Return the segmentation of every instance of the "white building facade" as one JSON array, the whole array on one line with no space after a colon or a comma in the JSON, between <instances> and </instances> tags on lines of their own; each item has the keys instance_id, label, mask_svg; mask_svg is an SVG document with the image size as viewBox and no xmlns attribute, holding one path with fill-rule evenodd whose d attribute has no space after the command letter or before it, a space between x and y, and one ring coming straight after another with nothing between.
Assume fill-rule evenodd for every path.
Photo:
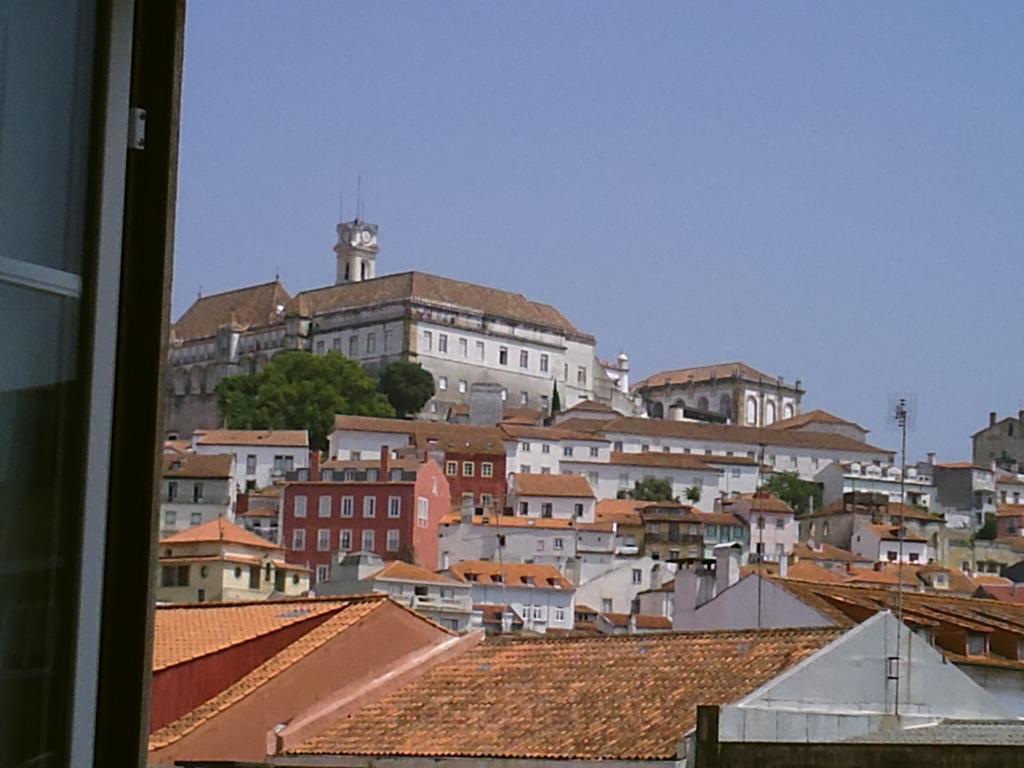
<instances>
[{"instance_id":1,"label":"white building facade","mask_svg":"<svg viewBox=\"0 0 1024 768\"><path fill-rule=\"evenodd\" d=\"M199 455L222 454L231 454L235 456L233 479L238 492L248 492L268 487L278 480L283 480L287 472L309 468L309 453L308 432L301 430L197 430L192 437L192 451Z\"/></svg>"}]
</instances>

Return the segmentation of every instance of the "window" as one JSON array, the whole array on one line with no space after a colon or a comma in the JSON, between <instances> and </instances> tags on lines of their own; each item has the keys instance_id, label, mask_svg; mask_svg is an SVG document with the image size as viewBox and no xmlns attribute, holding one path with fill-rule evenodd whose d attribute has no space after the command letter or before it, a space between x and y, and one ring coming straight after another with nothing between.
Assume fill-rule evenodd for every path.
<instances>
[{"instance_id":1,"label":"window","mask_svg":"<svg viewBox=\"0 0 1024 768\"><path fill-rule=\"evenodd\" d=\"M888 561L895 562L897 558L897 553L891 550L886 553Z\"/></svg>"},{"instance_id":2,"label":"window","mask_svg":"<svg viewBox=\"0 0 1024 768\"><path fill-rule=\"evenodd\" d=\"M531 444L525 441L520 443L520 451L525 453L530 452L531 448Z\"/></svg>"},{"instance_id":3,"label":"window","mask_svg":"<svg viewBox=\"0 0 1024 768\"><path fill-rule=\"evenodd\" d=\"M541 505L541 516L544 518L553 518L553 508L552 503L548 502L543 502Z\"/></svg>"},{"instance_id":4,"label":"window","mask_svg":"<svg viewBox=\"0 0 1024 768\"><path fill-rule=\"evenodd\" d=\"M438 376L438 390L447 390L448 386L448 380L447 376Z\"/></svg>"},{"instance_id":5,"label":"window","mask_svg":"<svg viewBox=\"0 0 1024 768\"><path fill-rule=\"evenodd\" d=\"M554 622L559 623L565 623L565 610L562 608L554 608Z\"/></svg>"},{"instance_id":6,"label":"window","mask_svg":"<svg viewBox=\"0 0 1024 768\"><path fill-rule=\"evenodd\" d=\"M532 610L532 616L533 620L539 621L544 619L543 607L539 606L534 606Z\"/></svg>"},{"instance_id":7,"label":"window","mask_svg":"<svg viewBox=\"0 0 1024 768\"><path fill-rule=\"evenodd\" d=\"M373 331L367 334L366 341L366 354L374 354L376 351L376 335Z\"/></svg>"},{"instance_id":8,"label":"window","mask_svg":"<svg viewBox=\"0 0 1024 768\"><path fill-rule=\"evenodd\" d=\"M392 330L385 330L383 333L383 351L387 352L391 350L393 334Z\"/></svg>"},{"instance_id":9,"label":"window","mask_svg":"<svg viewBox=\"0 0 1024 768\"><path fill-rule=\"evenodd\" d=\"M526 391L520 391L520 405L524 406L528 405L529 401L529 393Z\"/></svg>"},{"instance_id":10,"label":"window","mask_svg":"<svg viewBox=\"0 0 1024 768\"><path fill-rule=\"evenodd\" d=\"M536 544L536 551L541 552L545 550L545 544L544 540L538 540Z\"/></svg>"},{"instance_id":11,"label":"window","mask_svg":"<svg viewBox=\"0 0 1024 768\"><path fill-rule=\"evenodd\" d=\"M485 361L485 343L482 341L476 341L475 344L476 353L478 361Z\"/></svg>"},{"instance_id":12,"label":"window","mask_svg":"<svg viewBox=\"0 0 1024 768\"><path fill-rule=\"evenodd\" d=\"M595 471L587 473L588 480L592 487L596 489L599 481L599 473Z\"/></svg>"},{"instance_id":13,"label":"window","mask_svg":"<svg viewBox=\"0 0 1024 768\"><path fill-rule=\"evenodd\" d=\"M634 568L632 571L632 584L638 585L642 583L642 570Z\"/></svg>"},{"instance_id":14,"label":"window","mask_svg":"<svg viewBox=\"0 0 1024 768\"><path fill-rule=\"evenodd\" d=\"M320 564L316 566L316 583L321 583L329 581L329 566Z\"/></svg>"},{"instance_id":15,"label":"window","mask_svg":"<svg viewBox=\"0 0 1024 768\"><path fill-rule=\"evenodd\" d=\"M318 501L318 517L325 518L330 518L332 511L332 497L324 495L320 497Z\"/></svg>"},{"instance_id":16,"label":"window","mask_svg":"<svg viewBox=\"0 0 1024 768\"><path fill-rule=\"evenodd\" d=\"M642 453L646 453L650 451L650 446L647 444L642 444L641 447L641 451Z\"/></svg>"},{"instance_id":17,"label":"window","mask_svg":"<svg viewBox=\"0 0 1024 768\"><path fill-rule=\"evenodd\" d=\"M549 404L549 395L541 395L541 407L545 414L548 410Z\"/></svg>"},{"instance_id":18,"label":"window","mask_svg":"<svg viewBox=\"0 0 1024 768\"><path fill-rule=\"evenodd\" d=\"M447 354L448 350L448 335L443 333L438 335L438 352L442 354Z\"/></svg>"},{"instance_id":19,"label":"window","mask_svg":"<svg viewBox=\"0 0 1024 768\"><path fill-rule=\"evenodd\" d=\"M401 497L395 496L391 496L388 500L388 518L397 518L401 517Z\"/></svg>"},{"instance_id":20,"label":"window","mask_svg":"<svg viewBox=\"0 0 1024 768\"><path fill-rule=\"evenodd\" d=\"M550 475L551 473L551 468L547 466L542 466L540 474L545 475Z\"/></svg>"},{"instance_id":21,"label":"window","mask_svg":"<svg viewBox=\"0 0 1024 768\"><path fill-rule=\"evenodd\" d=\"M428 522L429 502L427 498L420 497L417 501L417 524L425 528Z\"/></svg>"},{"instance_id":22,"label":"window","mask_svg":"<svg viewBox=\"0 0 1024 768\"><path fill-rule=\"evenodd\" d=\"M445 471L447 476L456 476L458 472L458 463L455 461L447 461Z\"/></svg>"},{"instance_id":23,"label":"window","mask_svg":"<svg viewBox=\"0 0 1024 768\"><path fill-rule=\"evenodd\" d=\"M589 454L591 458L599 458L599 447L591 446L589 449Z\"/></svg>"},{"instance_id":24,"label":"window","mask_svg":"<svg viewBox=\"0 0 1024 768\"><path fill-rule=\"evenodd\" d=\"M553 541L553 549L560 551L564 549L564 540L560 537L556 537Z\"/></svg>"},{"instance_id":25,"label":"window","mask_svg":"<svg viewBox=\"0 0 1024 768\"><path fill-rule=\"evenodd\" d=\"M349 518L353 517L354 511L354 497L350 496L346 496L341 498L341 510L340 515L344 518Z\"/></svg>"},{"instance_id":26,"label":"window","mask_svg":"<svg viewBox=\"0 0 1024 768\"><path fill-rule=\"evenodd\" d=\"M913 563L917 563L919 560L919 553L915 552L911 552L909 555L909 562Z\"/></svg>"},{"instance_id":27,"label":"window","mask_svg":"<svg viewBox=\"0 0 1024 768\"><path fill-rule=\"evenodd\" d=\"M168 501L174 501L177 497L177 491L178 489L176 481L170 481L168 484L167 497Z\"/></svg>"},{"instance_id":28,"label":"window","mask_svg":"<svg viewBox=\"0 0 1024 768\"><path fill-rule=\"evenodd\" d=\"M522 464L519 469L520 473L525 474L531 474L531 466L526 464Z\"/></svg>"},{"instance_id":29,"label":"window","mask_svg":"<svg viewBox=\"0 0 1024 768\"><path fill-rule=\"evenodd\" d=\"M499 359L498 361L500 365L507 365L508 361L508 348L505 346L499 346Z\"/></svg>"},{"instance_id":30,"label":"window","mask_svg":"<svg viewBox=\"0 0 1024 768\"><path fill-rule=\"evenodd\" d=\"M717 539L718 535L718 530L717 525L712 525L710 524L706 526L706 530L705 534L707 538L712 539Z\"/></svg>"},{"instance_id":31,"label":"window","mask_svg":"<svg viewBox=\"0 0 1024 768\"><path fill-rule=\"evenodd\" d=\"M527 350L521 350L519 357L519 364L520 368L527 369L529 366L529 354Z\"/></svg>"},{"instance_id":32,"label":"window","mask_svg":"<svg viewBox=\"0 0 1024 768\"><path fill-rule=\"evenodd\" d=\"M584 513L584 503L574 503L574 516L578 518L582 517Z\"/></svg>"},{"instance_id":33,"label":"window","mask_svg":"<svg viewBox=\"0 0 1024 768\"><path fill-rule=\"evenodd\" d=\"M987 650L987 637L983 634L970 631L967 635L967 655L972 656L982 656L986 654Z\"/></svg>"},{"instance_id":34,"label":"window","mask_svg":"<svg viewBox=\"0 0 1024 768\"><path fill-rule=\"evenodd\" d=\"M504 403L507 399L507 389L503 388L501 391L501 399Z\"/></svg>"},{"instance_id":35,"label":"window","mask_svg":"<svg viewBox=\"0 0 1024 768\"><path fill-rule=\"evenodd\" d=\"M602 612L611 612L613 609L613 603L612 599L606 598L602 598Z\"/></svg>"},{"instance_id":36,"label":"window","mask_svg":"<svg viewBox=\"0 0 1024 768\"><path fill-rule=\"evenodd\" d=\"M741 470L736 468L732 468L734 469L731 469L731 477L734 478L740 478L741 476Z\"/></svg>"},{"instance_id":37,"label":"window","mask_svg":"<svg viewBox=\"0 0 1024 768\"><path fill-rule=\"evenodd\" d=\"M349 529L344 529L340 531L339 540L339 549L344 552L351 550L352 542L352 531Z\"/></svg>"},{"instance_id":38,"label":"window","mask_svg":"<svg viewBox=\"0 0 1024 768\"><path fill-rule=\"evenodd\" d=\"M758 517L757 522L757 528L763 530L765 527L765 519L763 515L762 515Z\"/></svg>"},{"instance_id":39,"label":"window","mask_svg":"<svg viewBox=\"0 0 1024 768\"><path fill-rule=\"evenodd\" d=\"M352 358L358 356L358 336L355 334L349 337L348 352L349 357Z\"/></svg>"},{"instance_id":40,"label":"window","mask_svg":"<svg viewBox=\"0 0 1024 768\"><path fill-rule=\"evenodd\" d=\"M577 371L577 384L583 386L587 385L587 371L585 367L580 366Z\"/></svg>"},{"instance_id":41,"label":"window","mask_svg":"<svg viewBox=\"0 0 1024 768\"><path fill-rule=\"evenodd\" d=\"M463 394L467 393L468 389L468 382L465 380L458 380L458 392Z\"/></svg>"},{"instance_id":42,"label":"window","mask_svg":"<svg viewBox=\"0 0 1024 768\"><path fill-rule=\"evenodd\" d=\"M295 518L305 518L307 511L307 497L304 495L295 495L294 500L293 513Z\"/></svg>"},{"instance_id":43,"label":"window","mask_svg":"<svg viewBox=\"0 0 1024 768\"><path fill-rule=\"evenodd\" d=\"M539 368L540 372L545 373L549 372L549 356L546 354L541 354L539 360Z\"/></svg>"},{"instance_id":44,"label":"window","mask_svg":"<svg viewBox=\"0 0 1024 768\"><path fill-rule=\"evenodd\" d=\"M489 478L493 477L493 462L481 462L481 477L485 478Z\"/></svg>"},{"instance_id":45,"label":"window","mask_svg":"<svg viewBox=\"0 0 1024 768\"><path fill-rule=\"evenodd\" d=\"M256 473L257 465L257 456L252 454L248 454L246 458L246 475L253 475Z\"/></svg>"},{"instance_id":46,"label":"window","mask_svg":"<svg viewBox=\"0 0 1024 768\"><path fill-rule=\"evenodd\" d=\"M186 565L181 566L166 566L162 567L161 584L164 587L178 587L189 586L189 576L190 568Z\"/></svg>"},{"instance_id":47,"label":"window","mask_svg":"<svg viewBox=\"0 0 1024 768\"><path fill-rule=\"evenodd\" d=\"M529 502L525 501L520 501L519 505L519 509L520 515L524 516L529 515Z\"/></svg>"},{"instance_id":48,"label":"window","mask_svg":"<svg viewBox=\"0 0 1024 768\"><path fill-rule=\"evenodd\" d=\"M785 525L785 518L781 516L777 516L775 520L775 525L776 529L784 529Z\"/></svg>"},{"instance_id":49,"label":"window","mask_svg":"<svg viewBox=\"0 0 1024 768\"><path fill-rule=\"evenodd\" d=\"M193 512L190 517L190 525L193 527L200 525L202 522L202 517L201 513Z\"/></svg>"},{"instance_id":50,"label":"window","mask_svg":"<svg viewBox=\"0 0 1024 768\"><path fill-rule=\"evenodd\" d=\"M371 518L375 517L376 509L376 497L372 496L366 496L363 500L363 518Z\"/></svg>"},{"instance_id":51,"label":"window","mask_svg":"<svg viewBox=\"0 0 1024 768\"><path fill-rule=\"evenodd\" d=\"M286 455L275 455L273 462L273 471L277 474L283 474L294 470L294 457Z\"/></svg>"},{"instance_id":52,"label":"window","mask_svg":"<svg viewBox=\"0 0 1024 768\"><path fill-rule=\"evenodd\" d=\"M317 534L317 551L329 551L330 545L330 529L318 529Z\"/></svg>"},{"instance_id":53,"label":"window","mask_svg":"<svg viewBox=\"0 0 1024 768\"><path fill-rule=\"evenodd\" d=\"M341 337L334 337L332 341L332 348L334 351L341 352Z\"/></svg>"},{"instance_id":54,"label":"window","mask_svg":"<svg viewBox=\"0 0 1024 768\"><path fill-rule=\"evenodd\" d=\"M563 457L573 457L573 446L563 446Z\"/></svg>"},{"instance_id":55,"label":"window","mask_svg":"<svg viewBox=\"0 0 1024 768\"><path fill-rule=\"evenodd\" d=\"M375 542L374 539L374 531L371 529L367 529L362 532L362 544L361 549L365 551L373 551Z\"/></svg>"},{"instance_id":56,"label":"window","mask_svg":"<svg viewBox=\"0 0 1024 768\"><path fill-rule=\"evenodd\" d=\"M542 454L550 454L550 450L551 448L550 444L544 443L542 446L541 450Z\"/></svg>"},{"instance_id":57,"label":"window","mask_svg":"<svg viewBox=\"0 0 1024 768\"><path fill-rule=\"evenodd\" d=\"M424 351L432 351L433 347L433 335L431 331L424 331L423 335Z\"/></svg>"},{"instance_id":58,"label":"window","mask_svg":"<svg viewBox=\"0 0 1024 768\"><path fill-rule=\"evenodd\" d=\"M680 560L680 549L669 549L669 560Z\"/></svg>"},{"instance_id":59,"label":"window","mask_svg":"<svg viewBox=\"0 0 1024 768\"><path fill-rule=\"evenodd\" d=\"M386 550L389 552L397 552L400 547L400 529L388 529L386 537Z\"/></svg>"},{"instance_id":60,"label":"window","mask_svg":"<svg viewBox=\"0 0 1024 768\"><path fill-rule=\"evenodd\" d=\"M484 508L488 508L492 507L493 503L493 496L490 494L483 493L485 494L481 494L481 504Z\"/></svg>"},{"instance_id":61,"label":"window","mask_svg":"<svg viewBox=\"0 0 1024 768\"><path fill-rule=\"evenodd\" d=\"M306 533L305 529L293 529L292 544L292 551L301 551L306 549L305 536Z\"/></svg>"},{"instance_id":62,"label":"window","mask_svg":"<svg viewBox=\"0 0 1024 768\"><path fill-rule=\"evenodd\" d=\"M325 342L322 340L318 340L316 343L316 354L321 355L325 353Z\"/></svg>"},{"instance_id":63,"label":"window","mask_svg":"<svg viewBox=\"0 0 1024 768\"><path fill-rule=\"evenodd\" d=\"M164 514L164 519L165 525L170 526L174 526L176 523L176 514L175 510L166 510Z\"/></svg>"},{"instance_id":64,"label":"window","mask_svg":"<svg viewBox=\"0 0 1024 768\"><path fill-rule=\"evenodd\" d=\"M475 472L475 467L474 462L470 461L464 461L462 464L462 475L465 477L473 477Z\"/></svg>"},{"instance_id":65,"label":"window","mask_svg":"<svg viewBox=\"0 0 1024 768\"><path fill-rule=\"evenodd\" d=\"M465 338L458 338L458 345L459 353L462 358L468 358L468 340Z\"/></svg>"}]
</instances>

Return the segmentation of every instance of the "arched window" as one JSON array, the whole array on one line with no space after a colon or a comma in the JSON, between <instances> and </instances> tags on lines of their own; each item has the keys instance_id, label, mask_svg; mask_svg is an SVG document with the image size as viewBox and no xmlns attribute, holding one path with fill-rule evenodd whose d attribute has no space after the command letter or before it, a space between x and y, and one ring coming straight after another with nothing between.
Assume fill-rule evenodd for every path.
<instances>
[{"instance_id":1,"label":"arched window","mask_svg":"<svg viewBox=\"0 0 1024 768\"><path fill-rule=\"evenodd\" d=\"M758 406L756 398L752 396L747 398L745 420L748 425L757 425L758 421Z\"/></svg>"},{"instance_id":2,"label":"arched window","mask_svg":"<svg viewBox=\"0 0 1024 768\"><path fill-rule=\"evenodd\" d=\"M725 394L720 397L719 406L719 411L722 415L731 416L732 408L730 395Z\"/></svg>"},{"instance_id":3,"label":"arched window","mask_svg":"<svg viewBox=\"0 0 1024 768\"><path fill-rule=\"evenodd\" d=\"M709 401L707 397L702 396L698 399L697 408L704 411L709 411Z\"/></svg>"},{"instance_id":4,"label":"arched window","mask_svg":"<svg viewBox=\"0 0 1024 768\"><path fill-rule=\"evenodd\" d=\"M776 421L776 403L772 400L768 400L765 405L764 420L765 425L770 425Z\"/></svg>"},{"instance_id":5,"label":"arched window","mask_svg":"<svg viewBox=\"0 0 1024 768\"><path fill-rule=\"evenodd\" d=\"M787 403L784 407L783 416L784 419L789 419L793 418L795 414L794 407L791 403Z\"/></svg>"},{"instance_id":6,"label":"arched window","mask_svg":"<svg viewBox=\"0 0 1024 768\"><path fill-rule=\"evenodd\" d=\"M650 413L651 418L662 419L664 418L664 407L662 403L656 402L651 406Z\"/></svg>"}]
</instances>

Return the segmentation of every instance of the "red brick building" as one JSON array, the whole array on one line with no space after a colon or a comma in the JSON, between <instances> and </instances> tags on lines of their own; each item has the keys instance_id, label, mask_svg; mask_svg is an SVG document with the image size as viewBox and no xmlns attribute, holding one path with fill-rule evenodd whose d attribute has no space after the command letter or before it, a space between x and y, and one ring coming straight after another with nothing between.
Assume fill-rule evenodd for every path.
<instances>
[{"instance_id":1,"label":"red brick building","mask_svg":"<svg viewBox=\"0 0 1024 768\"><path fill-rule=\"evenodd\" d=\"M431 569L436 567L439 523L450 508L449 484L440 466L433 460L391 459L385 450L379 461L330 462L324 465L320 480L288 482L283 491L281 544L285 547L287 562L305 565L311 569L311 587L329 578L330 566L338 551L371 551L388 560L400 559Z\"/></svg>"},{"instance_id":2,"label":"red brick building","mask_svg":"<svg viewBox=\"0 0 1024 768\"><path fill-rule=\"evenodd\" d=\"M463 500L472 496L474 507L485 506L504 507L507 487L506 455L509 447L517 441L496 427L344 415L335 418L334 431L330 437L330 456L335 460L356 460L379 455L381 450L389 446L399 453L407 452L433 457L443 469L449 483L452 506L461 507Z\"/></svg>"}]
</instances>

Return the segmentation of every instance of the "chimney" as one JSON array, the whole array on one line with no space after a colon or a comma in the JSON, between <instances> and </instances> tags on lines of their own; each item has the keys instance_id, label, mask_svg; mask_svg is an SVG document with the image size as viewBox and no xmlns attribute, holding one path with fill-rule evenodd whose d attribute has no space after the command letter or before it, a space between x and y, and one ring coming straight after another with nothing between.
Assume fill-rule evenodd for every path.
<instances>
[{"instance_id":1,"label":"chimney","mask_svg":"<svg viewBox=\"0 0 1024 768\"><path fill-rule=\"evenodd\" d=\"M728 545L715 547L715 582L716 594L721 594L724 590L738 582L740 573L740 551L737 545Z\"/></svg>"},{"instance_id":2,"label":"chimney","mask_svg":"<svg viewBox=\"0 0 1024 768\"><path fill-rule=\"evenodd\" d=\"M381 447L380 456L380 481L385 482L389 480L390 462L390 450L388 446L385 445Z\"/></svg>"},{"instance_id":3,"label":"chimney","mask_svg":"<svg viewBox=\"0 0 1024 768\"><path fill-rule=\"evenodd\" d=\"M697 608L704 604L711 597L709 585L713 583L710 576L699 562L689 561L679 564L674 581L673 593L673 629L691 629L696 628L693 621L693 616Z\"/></svg>"},{"instance_id":4,"label":"chimney","mask_svg":"<svg viewBox=\"0 0 1024 768\"><path fill-rule=\"evenodd\" d=\"M787 555L783 554L779 560L778 569L778 574L780 578L784 579L788 579L788 563L789 559Z\"/></svg>"},{"instance_id":5,"label":"chimney","mask_svg":"<svg viewBox=\"0 0 1024 768\"><path fill-rule=\"evenodd\" d=\"M935 462L936 452L929 452L925 455L927 455L927 464L934 466Z\"/></svg>"},{"instance_id":6,"label":"chimney","mask_svg":"<svg viewBox=\"0 0 1024 768\"><path fill-rule=\"evenodd\" d=\"M997 417L997 413L993 411L994 412L990 412L989 417L989 425L990 427L995 425Z\"/></svg>"},{"instance_id":7,"label":"chimney","mask_svg":"<svg viewBox=\"0 0 1024 768\"><path fill-rule=\"evenodd\" d=\"M631 612L628 619L628 634L632 635L636 634L637 628L637 623L636 614Z\"/></svg>"},{"instance_id":8,"label":"chimney","mask_svg":"<svg viewBox=\"0 0 1024 768\"><path fill-rule=\"evenodd\" d=\"M460 519L463 524L470 524L472 521L474 510L474 502L472 498L467 496L462 501L460 512Z\"/></svg>"},{"instance_id":9,"label":"chimney","mask_svg":"<svg viewBox=\"0 0 1024 768\"><path fill-rule=\"evenodd\" d=\"M320 480L320 462L321 458L318 450L312 449L309 453L309 480Z\"/></svg>"}]
</instances>

